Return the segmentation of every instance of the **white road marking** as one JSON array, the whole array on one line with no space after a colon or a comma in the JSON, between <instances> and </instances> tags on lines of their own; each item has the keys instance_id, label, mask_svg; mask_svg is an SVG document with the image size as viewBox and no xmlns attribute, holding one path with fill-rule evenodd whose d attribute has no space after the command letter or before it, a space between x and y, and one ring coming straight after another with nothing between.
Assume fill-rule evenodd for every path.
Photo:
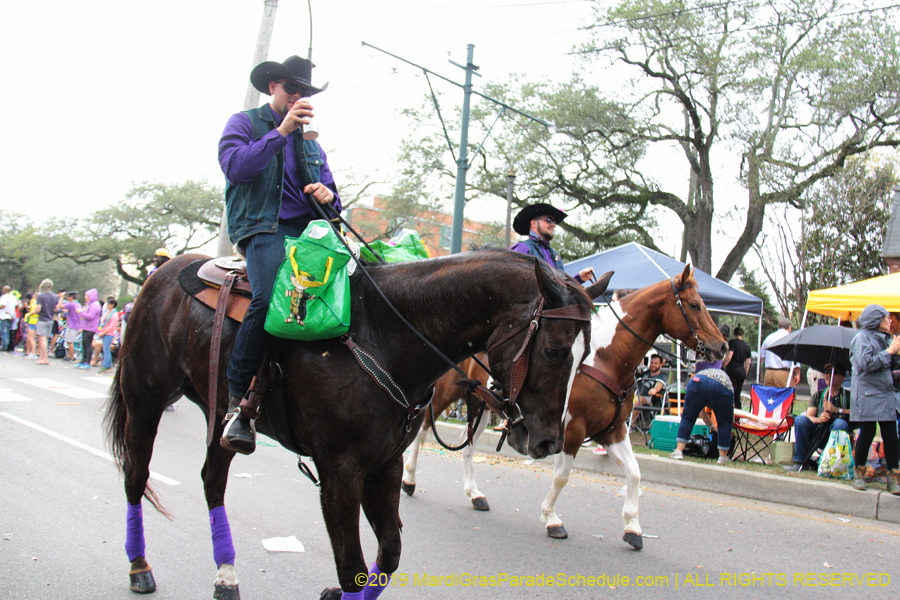
<instances>
[{"instance_id":1,"label":"white road marking","mask_svg":"<svg viewBox=\"0 0 900 600\"><path fill-rule=\"evenodd\" d=\"M32 399L30 398L13 393L11 389L0 389L0 402L17 402L32 401Z\"/></svg>"},{"instance_id":2,"label":"white road marking","mask_svg":"<svg viewBox=\"0 0 900 600\"><path fill-rule=\"evenodd\" d=\"M14 379L16 381L28 384L45 390L62 394L75 399L98 399L105 398L106 394L96 391L74 386L48 378L26 378L24 379Z\"/></svg>"},{"instance_id":3,"label":"white road marking","mask_svg":"<svg viewBox=\"0 0 900 600\"><path fill-rule=\"evenodd\" d=\"M97 376L92 377L81 377L82 380L103 385L107 387L111 386L113 382L113 377Z\"/></svg>"},{"instance_id":4,"label":"white road marking","mask_svg":"<svg viewBox=\"0 0 900 600\"><path fill-rule=\"evenodd\" d=\"M28 421L6 412L0 412L0 416L4 417L10 420L69 444L86 451L98 457L113 461L113 458L107 453L89 446L48 429ZM151 471L150 477L165 484L174 486L180 484L180 482Z\"/></svg>"}]
</instances>

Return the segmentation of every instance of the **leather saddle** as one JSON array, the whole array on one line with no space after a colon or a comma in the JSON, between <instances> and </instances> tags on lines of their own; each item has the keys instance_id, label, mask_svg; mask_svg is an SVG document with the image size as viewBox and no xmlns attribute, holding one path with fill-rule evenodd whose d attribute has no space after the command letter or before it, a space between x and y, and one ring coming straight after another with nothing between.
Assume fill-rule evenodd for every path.
<instances>
[{"instance_id":1,"label":"leather saddle","mask_svg":"<svg viewBox=\"0 0 900 600\"><path fill-rule=\"evenodd\" d=\"M230 274L234 275L225 307L225 316L241 323L250 303L251 291L246 272L246 262L235 257L221 257L204 261L197 261L187 266L179 276L179 281L185 291L198 300L212 309L216 310L220 301L220 294Z\"/></svg>"}]
</instances>

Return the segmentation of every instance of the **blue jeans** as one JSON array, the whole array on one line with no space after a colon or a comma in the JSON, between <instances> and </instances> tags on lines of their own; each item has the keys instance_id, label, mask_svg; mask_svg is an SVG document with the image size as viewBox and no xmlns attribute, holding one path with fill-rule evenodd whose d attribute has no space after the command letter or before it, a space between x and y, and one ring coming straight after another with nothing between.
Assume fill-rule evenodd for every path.
<instances>
[{"instance_id":1,"label":"blue jeans","mask_svg":"<svg viewBox=\"0 0 900 600\"><path fill-rule=\"evenodd\" d=\"M112 364L111 343L113 339L113 335L104 335L102 339L102 348L103 352L102 361L102 365L105 370L111 368Z\"/></svg>"},{"instance_id":2,"label":"blue jeans","mask_svg":"<svg viewBox=\"0 0 900 600\"><path fill-rule=\"evenodd\" d=\"M793 457L794 462L799 463L803 461L809 449L809 442L811 437L819 426L819 424L813 422L805 413L797 416L794 423L795 451ZM830 420L827 424L829 427L829 432L836 430L849 431L848 422L842 418L838 417ZM829 436L825 436L819 445L819 449L823 449L827 442Z\"/></svg>"},{"instance_id":3,"label":"blue jeans","mask_svg":"<svg viewBox=\"0 0 900 600\"><path fill-rule=\"evenodd\" d=\"M284 241L286 236L299 237L308 224L307 220L280 222L276 233L261 233L254 235L240 243L246 258L247 266L247 273L252 293L252 299L236 337L230 361L227 368L227 374L229 394L236 398L242 398L249 388L252 379L257 373L262 363L263 356L272 337L264 329L265 319L279 268L285 258Z\"/></svg>"},{"instance_id":4,"label":"blue jeans","mask_svg":"<svg viewBox=\"0 0 900 600\"><path fill-rule=\"evenodd\" d=\"M12 319L0 319L0 350L5 351L8 349L9 343L9 338Z\"/></svg>"},{"instance_id":5,"label":"blue jeans","mask_svg":"<svg viewBox=\"0 0 900 600\"><path fill-rule=\"evenodd\" d=\"M717 446L719 450L729 450L734 416L734 393L722 384L705 376L701 372L693 376L687 384L685 400L676 439L679 442L688 442L695 423L703 408L708 407L712 410L716 418L718 431L717 438Z\"/></svg>"}]
</instances>

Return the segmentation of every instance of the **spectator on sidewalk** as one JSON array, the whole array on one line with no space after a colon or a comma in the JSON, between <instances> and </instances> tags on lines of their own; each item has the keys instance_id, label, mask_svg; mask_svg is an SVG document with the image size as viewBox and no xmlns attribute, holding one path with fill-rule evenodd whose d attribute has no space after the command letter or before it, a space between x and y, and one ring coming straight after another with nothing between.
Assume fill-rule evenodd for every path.
<instances>
[{"instance_id":1,"label":"spectator on sidewalk","mask_svg":"<svg viewBox=\"0 0 900 600\"><path fill-rule=\"evenodd\" d=\"M0 350L9 352L10 333L13 322L15 318L15 309L18 302L14 295L12 295L10 286L4 286L2 289L2 295L0 295Z\"/></svg>"},{"instance_id":2,"label":"spectator on sidewalk","mask_svg":"<svg viewBox=\"0 0 900 600\"><path fill-rule=\"evenodd\" d=\"M825 368L827 387L820 391L813 391L806 412L795 419L794 426L795 447L794 449L793 464L785 467L786 471L798 471L802 468L815 468L815 464L805 465L804 460L810 452L810 440L817 440L818 449L824 449L831 431L838 430L849 431L850 399L849 391L841 388L845 378L844 366L828 364Z\"/></svg>"},{"instance_id":3,"label":"spectator on sidewalk","mask_svg":"<svg viewBox=\"0 0 900 600\"><path fill-rule=\"evenodd\" d=\"M36 325L38 359L36 364L43 365L49 365L48 356L48 341L52 334L52 329L59 299L51 291L54 283L49 279L46 279L41 282L38 293L35 299L38 317Z\"/></svg>"},{"instance_id":4,"label":"spectator on sidewalk","mask_svg":"<svg viewBox=\"0 0 900 600\"><path fill-rule=\"evenodd\" d=\"M734 390L734 405L736 409L742 409L741 398L741 392L749 372L751 361L751 348L744 340L744 330L739 326L734 329L734 338L729 341L729 348L723 361L724 370L731 380Z\"/></svg>"},{"instance_id":5,"label":"spectator on sidewalk","mask_svg":"<svg viewBox=\"0 0 900 600\"><path fill-rule=\"evenodd\" d=\"M78 312L82 307L77 300L77 292L68 292L66 298L61 299L59 305L60 310L65 311L67 327L64 336L65 341L67 345L67 355L66 360L73 362L77 360L75 356L75 344L81 335L81 319Z\"/></svg>"},{"instance_id":6,"label":"spectator on sidewalk","mask_svg":"<svg viewBox=\"0 0 900 600\"><path fill-rule=\"evenodd\" d=\"M105 313L101 318L98 330L98 334L101 338L102 344L102 367L101 374L110 372L112 368L112 359L111 344L116 334L119 318L117 309L118 301L114 298L110 298L107 303L107 309Z\"/></svg>"},{"instance_id":7,"label":"spectator on sidewalk","mask_svg":"<svg viewBox=\"0 0 900 600\"><path fill-rule=\"evenodd\" d=\"M25 359L33 359L37 358L36 347L36 335L38 316L38 311L36 303L36 293L34 296L31 292L27 292L24 297L24 301L26 308L23 318L26 325L26 338Z\"/></svg>"},{"instance_id":8,"label":"spectator on sidewalk","mask_svg":"<svg viewBox=\"0 0 900 600\"><path fill-rule=\"evenodd\" d=\"M92 344L94 337L97 333L99 321L102 309L98 300L98 294L97 289L93 288L85 292L85 306L77 311L81 319L83 359L82 363L77 366L81 369L89 369L93 353L93 348Z\"/></svg>"},{"instance_id":9,"label":"spectator on sidewalk","mask_svg":"<svg viewBox=\"0 0 900 600\"><path fill-rule=\"evenodd\" d=\"M876 425L880 428L883 441L885 460L889 470L887 491L900 496L900 470L898 466L899 449L897 424L898 398L892 374L892 364L900 349L900 336L891 336L892 318L885 308L875 303L864 308L858 320L860 329L851 341L850 353L853 375L851 382L851 421L861 425L854 454L856 464L853 487L861 491L866 489L865 475L868 453L876 432Z\"/></svg>"}]
</instances>

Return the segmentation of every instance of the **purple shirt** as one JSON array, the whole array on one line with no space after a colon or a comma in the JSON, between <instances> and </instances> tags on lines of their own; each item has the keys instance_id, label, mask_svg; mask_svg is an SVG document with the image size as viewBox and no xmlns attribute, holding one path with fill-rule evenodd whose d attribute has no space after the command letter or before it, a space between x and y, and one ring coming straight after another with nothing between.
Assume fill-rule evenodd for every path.
<instances>
[{"instance_id":1,"label":"purple shirt","mask_svg":"<svg viewBox=\"0 0 900 600\"><path fill-rule=\"evenodd\" d=\"M262 172L270 160L282 149L285 153L285 167L281 207L279 217L282 221L300 218L317 219L319 215L311 209L309 203L316 201L302 192L302 185L297 167L297 157L293 136L300 135L299 129L285 137L274 129L258 140L253 140L251 119L247 114L242 112L232 115L229 119L219 143L219 162L228 182L234 185L248 182ZM342 207L337 189L324 152L319 145L320 158L323 162L320 173L320 182L329 188L336 195L332 205L339 213ZM273 109L276 125L280 125L282 118Z\"/></svg>"},{"instance_id":2,"label":"purple shirt","mask_svg":"<svg viewBox=\"0 0 900 600\"><path fill-rule=\"evenodd\" d=\"M540 257L551 266L555 267L555 263L549 250L549 247L546 247L542 244L538 243L536 245L541 253ZM509 248L516 252L530 255L531 251L528 245L524 242L518 242ZM580 283L584 283L580 275L581 274L575 274L574 279Z\"/></svg>"},{"instance_id":3,"label":"purple shirt","mask_svg":"<svg viewBox=\"0 0 900 600\"><path fill-rule=\"evenodd\" d=\"M714 362L700 361L696 362L695 367L695 374L705 370L710 369L721 369L722 364L722 360L712 361Z\"/></svg>"},{"instance_id":4,"label":"purple shirt","mask_svg":"<svg viewBox=\"0 0 900 600\"><path fill-rule=\"evenodd\" d=\"M81 304L76 301L72 301L63 305L63 308L66 312L67 328L74 330L81 330L81 319L76 310L81 308Z\"/></svg>"}]
</instances>

